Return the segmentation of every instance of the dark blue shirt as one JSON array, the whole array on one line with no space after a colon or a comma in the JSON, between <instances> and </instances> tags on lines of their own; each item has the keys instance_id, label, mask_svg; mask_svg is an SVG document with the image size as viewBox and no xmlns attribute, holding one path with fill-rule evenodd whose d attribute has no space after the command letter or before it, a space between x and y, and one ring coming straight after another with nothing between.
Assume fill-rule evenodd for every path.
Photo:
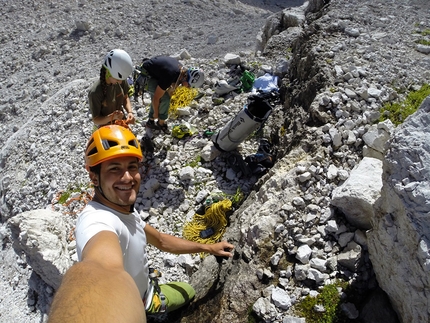
<instances>
[{"instance_id":1,"label":"dark blue shirt","mask_svg":"<svg viewBox=\"0 0 430 323\"><path fill-rule=\"evenodd\" d=\"M157 56L143 62L143 67L148 73L152 78L156 79L161 89L166 90L170 87L172 83L176 83L180 75L180 71L183 65L176 59L172 57L166 56Z\"/></svg>"}]
</instances>

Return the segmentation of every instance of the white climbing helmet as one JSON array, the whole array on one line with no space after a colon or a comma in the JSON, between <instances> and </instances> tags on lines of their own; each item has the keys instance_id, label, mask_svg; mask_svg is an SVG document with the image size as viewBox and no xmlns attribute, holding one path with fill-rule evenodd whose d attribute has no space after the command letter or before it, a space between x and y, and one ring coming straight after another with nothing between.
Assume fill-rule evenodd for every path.
<instances>
[{"instance_id":1,"label":"white climbing helmet","mask_svg":"<svg viewBox=\"0 0 430 323\"><path fill-rule=\"evenodd\" d=\"M200 69L192 67L190 67L187 72L188 74L188 76L187 81L192 88L195 88L200 87L203 85L205 76L203 71Z\"/></svg>"},{"instance_id":2,"label":"white climbing helmet","mask_svg":"<svg viewBox=\"0 0 430 323\"><path fill-rule=\"evenodd\" d=\"M108 69L113 78L120 80L125 80L132 73L133 69L133 64L131 58L128 53L123 50L119 49L112 49L106 56L103 65L105 67Z\"/></svg>"}]
</instances>

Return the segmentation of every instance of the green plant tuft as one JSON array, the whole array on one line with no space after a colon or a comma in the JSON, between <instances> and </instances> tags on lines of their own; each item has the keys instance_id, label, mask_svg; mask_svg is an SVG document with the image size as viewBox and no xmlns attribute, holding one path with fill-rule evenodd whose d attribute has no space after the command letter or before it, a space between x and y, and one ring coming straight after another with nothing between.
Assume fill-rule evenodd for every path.
<instances>
[{"instance_id":1,"label":"green plant tuft","mask_svg":"<svg viewBox=\"0 0 430 323\"><path fill-rule=\"evenodd\" d=\"M307 323L329 323L342 322L343 316L340 307L341 302L338 287L345 288L348 284L340 281L333 284L328 285L324 286L317 297L306 296L302 301L295 306L295 309L299 312L300 316L305 317ZM318 312L314 309L316 305L322 305L326 311L323 312Z\"/></svg>"},{"instance_id":2,"label":"green plant tuft","mask_svg":"<svg viewBox=\"0 0 430 323\"><path fill-rule=\"evenodd\" d=\"M79 193L83 192L88 189L89 185L81 185L77 184L73 185L71 183L65 191L61 192L61 194L58 199L58 204L60 204L62 205L66 203L72 195L74 193Z\"/></svg>"},{"instance_id":3,"label":"green plant tuft","mask_svg":"<svg viewBox=\"0 0 430 323\"><path fill-rule=\"evenodd\" d=\"M58 201L59 204L64 204L69 198L71 194L71 192L67 191L65 192L63 192L59 198Z\"/></svg>"},{"instance_id":4,"label":"green plant tuft","mask_svg":"<svg viewBox=\"0 0 430 323\"><path fill-rule=\"evenodd\" d=\"M243 200L244 199L244 195L240 188L241 187L238 187L235 194L229 197L232 202L232 205L235 206L239 205Z\"/></svg>"},{"instance_id":5,"label":"green plant tuft","mask_svg":"<svg viewBox=\"0 0 430 323\"><path fill-rule=\"evenodd\" d=\"M216 201L220 201L224 199L228 199L232 202L232 206L237 208L244 199L244 194L241 190L239 186L234 194L229 194L222 192L216 193L214 194L215 198Z\"/></svg>"},{"instance_id":6,"label":"green plant tuft","mask_svg":"<svg viewBox=\"0 0 430 323\"><path fill-rule=\"evenodd\" d=\"M425 36L430 35L430 29L426 29L422 31L421 34L421 35Z\"/></svg>"},{"instance_id":7,"label":"green plant tuft","mask_svg":"<svg viewBox=\"0 0 430 323\"><path fill-rule=\"evenodd\" d=\"M430 42L429 40L422 39L415 41L419 44L425 45L426 46L430 46Z\"/></svg>"},{"instance_id":8,"label":"green plant tuft","mask_svg":"<svg viewBox=\"0 0 430 323\"><path fill-rule=\"evenodd\" d=\"M257 321L255 313L253 311L253 306L252 304L248 307L247 314L247 323L256 323Z\"/></svg>"},{"instance_id":9,"label":"green plant tuft","mask_svg":"<svg viewBox=\"0 0 430 323\"><path fill-rule=\"evenodd\" d=\"M410 115L416 112L419 107L425 98L430 95L430 84L424 84L419 90L410 92L407 96L404 102L396 103L388 103L384 105L381 109L381 116L379 122L389 119L396 126L400 124Z\"/></svg>"},{"instance_id":10,"label":"green plant tuft","mask_svg":"<svg viewBox=\"0 0 430 323\"><path fill-rule=\"evenodd\" d=\"M186 166L189 166L194 168L199 166L199 164L201 161L201 156L197 156L194 160L186 164Z\"/></svg>"}]
</instances>

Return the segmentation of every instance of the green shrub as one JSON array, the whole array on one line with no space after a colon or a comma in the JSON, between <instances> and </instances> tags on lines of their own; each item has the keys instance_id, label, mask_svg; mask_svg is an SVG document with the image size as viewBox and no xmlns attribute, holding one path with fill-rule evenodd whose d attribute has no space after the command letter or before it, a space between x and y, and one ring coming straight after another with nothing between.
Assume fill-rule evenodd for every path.
<instances>
[{"instance_id":1,"label":"green shrub","mask_svg":"<svg viewBox=\"0 0 430 323\"><path fill-rule=\"evenodd\" d=\"M389 119L396 126L400 124L410 115L417 111L417 110L425 98L430 95L430 84L425 84L417 91L413 91L408 94L404 102L396 103L386 103L381 109L381 116L379 121L383 121Z\"/></svg>"},{"instance_id":2,"label":"green shrub","mask_svg":"<svg viewBox=\"0 0 430 323\"><path fill-rule=\"evenodd\" d=\"M416 42L419 44L421 44L426 46L430 46L430 42L429 40L421 39Z\"/></svg>"},{"instance_id":3,"label":"green shrub","mask_svg":"<svg viewBox=\"0 0 430 323\"><path fill-rule=\"evenodd\" d=\"M326 285L321 289L320 294L316 297L307 296L299 303L295 307L295 308L300 316L305 318L307 323L326 323L345 322L345 317L340 308L341 300L338 287L344 289L348 286L346 282L339 281L333 284ZM318 312L313 309L317 305L322 305L326 311L323 312Z\"/></svg>"}]
</instances>

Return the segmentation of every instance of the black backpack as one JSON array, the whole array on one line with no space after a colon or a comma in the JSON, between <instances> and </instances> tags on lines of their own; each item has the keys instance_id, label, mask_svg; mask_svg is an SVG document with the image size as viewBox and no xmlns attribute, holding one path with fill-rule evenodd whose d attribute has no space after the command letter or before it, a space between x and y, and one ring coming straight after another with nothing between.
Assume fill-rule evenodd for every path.
<instances>
[{"instance_id":1,"label":"black backpack","mask_svg":"<svg viewBox=\"0 0 430 323\"><path fill-rule=\"evenodd\" d=\"M147 71L143 68L143 63L149 58L144 58L141 63L140 65L136 66L135 67L133 71L133 78L134 94L134 98L136 102L139 95L141 95L143 101L143 95L144 93L147 89L148 81L150 77L150 76Z\"/></svg>"}]
</instances>

